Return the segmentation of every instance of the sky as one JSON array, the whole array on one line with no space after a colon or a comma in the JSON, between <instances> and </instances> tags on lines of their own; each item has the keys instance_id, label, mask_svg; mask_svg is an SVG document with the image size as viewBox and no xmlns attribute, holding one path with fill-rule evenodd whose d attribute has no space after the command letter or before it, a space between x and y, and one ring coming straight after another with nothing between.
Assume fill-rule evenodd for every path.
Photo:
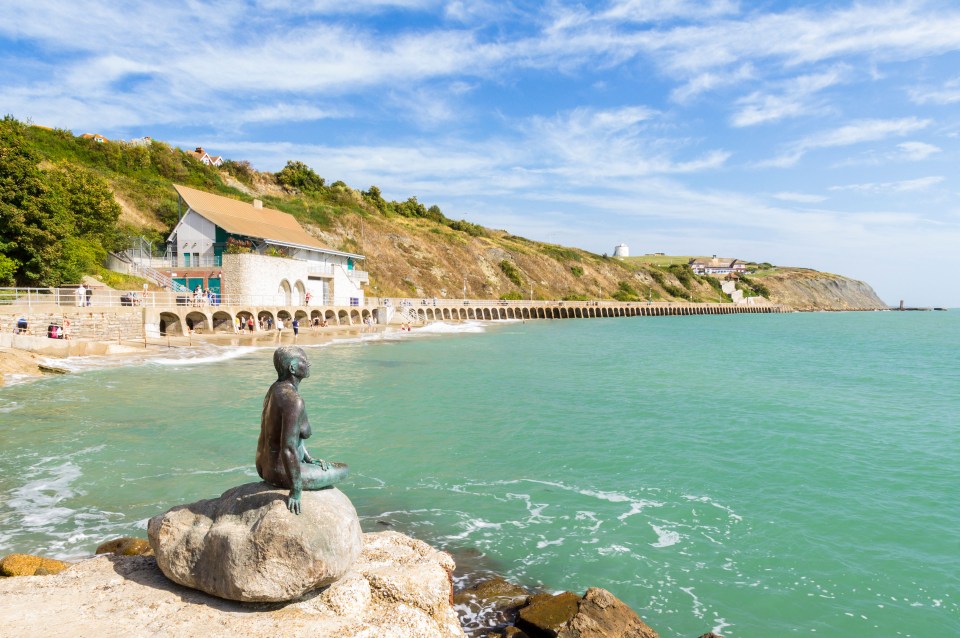
<instances>
[{"instance_id":1,"label":"sky","mask_svg":"<svg viewBox=\"0 0 960 638\"><path fill-rule=\"evenodd\" d=\"M82 0L0 0L0 110L23 121L121 140L149 136L188 150L197 147L274 172L291 160L305 161L330 183L339 179L360 190L376 184L388 199L416 198L448 215L534 239L610 254L622 242L633 256L656 252L678 255L712 255L827 271L866 281L890 305L960 307L960 174L960 4L956 0L846 1L627 0L535 2L435 0L296 0L109 2Z\"/></svg>"}]
</instances>

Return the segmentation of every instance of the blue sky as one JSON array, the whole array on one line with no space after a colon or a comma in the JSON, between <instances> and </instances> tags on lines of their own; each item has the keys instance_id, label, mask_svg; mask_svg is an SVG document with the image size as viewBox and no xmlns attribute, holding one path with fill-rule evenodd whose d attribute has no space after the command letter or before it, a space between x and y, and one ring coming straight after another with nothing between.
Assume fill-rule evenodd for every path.
<instances>
[{"instance_id":1,"label":"blue sky","mask_svg":"<svg viewBox=\"0 0 960 638\"><path fill-rule=\"evenodd\" d=\"M960 4L953 0L884 2L687 0L555 1L547 3L420 0L251 0L247 2L120 2L0 0L0 108L22 120L120 140L148 135L188 149L196 146L276 172L291 158L305 161L330 182L339 179L359 189L378 184L387 198L440 205L445 214L541 240L609 253L623 241L632 253L712 254L836 272L869 282L886 302L960 307L960 279L954 263L960 250Z\"/></svg>"}]
</instances>

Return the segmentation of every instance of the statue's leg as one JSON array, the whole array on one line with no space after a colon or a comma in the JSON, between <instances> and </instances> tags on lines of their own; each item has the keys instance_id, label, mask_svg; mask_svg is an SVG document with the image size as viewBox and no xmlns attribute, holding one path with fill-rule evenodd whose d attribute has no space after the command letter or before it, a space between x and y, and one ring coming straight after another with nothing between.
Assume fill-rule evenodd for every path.
<instances>
[{"instance_id":1,"label":"statue's leg","mask_svg":"<svg viewBox=\"0 0 960 638\"><path fill-rule=\"evenodd\" d=\"M343 480L348 475L348 465L343 463L329 463L329 469L323 470L320 465L301 463L301 471L302 489L308 491L320 490L333 485Z\"/></svg>"}]
</instances>

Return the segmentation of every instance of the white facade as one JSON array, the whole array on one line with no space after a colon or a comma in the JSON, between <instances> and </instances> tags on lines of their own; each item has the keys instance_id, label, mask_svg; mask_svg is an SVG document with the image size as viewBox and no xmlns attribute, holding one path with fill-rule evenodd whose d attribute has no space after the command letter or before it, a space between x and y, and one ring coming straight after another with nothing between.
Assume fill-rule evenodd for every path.
<instances>
[{"instance_id":1,"label":"white facade","mask_svg":"<svg viewBox=\"0 0 960 638\"><path fill-rule=\"evenodd\" d=\"M176 244L176 250L179 256L179 265L185 267L208 266L214 265L214 244L216 236L216 225L192 210L188 210L177 227L175 236Z\"/></svg>"},{"instance_id":2,"label":"white facade","mask_svg":"<svg viewBox=\"0 0 960 638\"><path fill-rule=\"evenodd\" d=\"M629 249L626 244L621 243L616 246L614 250L613 257L629 257Z\"/></svg>"},{"instance_id":3,"label":"white facade","mask_svg":"<svg viewBox=\"0 0 960 638\"><path fill-rule=\"evenodd\" d=\"M228 299L243 299L246 303L271 306L306 305L306 293L310 295L310 306L326 305L351 306L364 305L364 293L362 285L367 273L350 269L346 257L339 264L332 260L337 257L332 255L327 263L245 253L222 255L221 293Z\"/></svg>"}]
</instances>

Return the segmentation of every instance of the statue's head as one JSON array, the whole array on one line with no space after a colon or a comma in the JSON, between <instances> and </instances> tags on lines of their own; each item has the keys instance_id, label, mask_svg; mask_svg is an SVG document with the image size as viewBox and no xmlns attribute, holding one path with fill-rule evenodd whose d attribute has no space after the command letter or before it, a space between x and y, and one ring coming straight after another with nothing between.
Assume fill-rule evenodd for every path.
<instances>
[{"instance_id":1,"label":"statue's head","mask_svg":"<svg viewBox=\"0 0 960 638\"><path fill-rule=\"evenodd\" d=\"M282 379L288 376L296 376L300 378L305 378L309 377L310 371L310 365L306 353L302 348L295 346L283 346L276 349L273 358L274 365L278 374L278 379Z\"/></svg>"}]
</instances>

